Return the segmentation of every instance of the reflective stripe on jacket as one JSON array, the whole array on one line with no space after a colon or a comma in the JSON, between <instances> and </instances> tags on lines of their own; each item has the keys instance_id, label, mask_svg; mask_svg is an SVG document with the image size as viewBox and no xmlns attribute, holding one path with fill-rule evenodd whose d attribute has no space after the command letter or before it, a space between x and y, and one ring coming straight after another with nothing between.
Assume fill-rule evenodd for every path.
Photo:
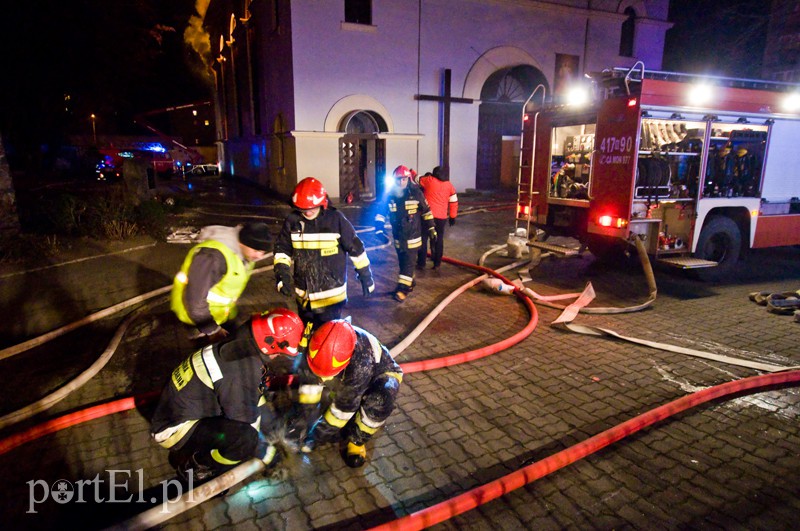
<instances>
[{"instance_id":1,"label":"reflective stripe on jacket","mask_svg":"<svg viewBox=\"0 0 800 531\"><path fill-rule=\"evenodd\" d=\"M232 339L207 346L191 355L175 368L165 385L151 421L151 434L158 443L167 448L179 448L191 433L194 426L200 419L223 416L228 419L250 424L257 431L260 426L260 413L259 406L262 397L259 386L264 368L263 362L248 323L236 330Z\"/></svg>"},{"instance_id":2,"label":"reflective stripe on jacket","mask_svg":"<svg viewBox=\"0 0 800 531\"><path fill-rule=\"evenodd\" d=\"M434 226L433 215L421 189L416 185L409 183L400 197L390 194L387 205L388 213L396 248L402 250L415 249L421 247L421 231L423 226L426 230ZM376 216L376 220L380 220L381 214Z\"/></svg>"},{"instance_id":3,"label":"reflective stripe on jacket","mask_svg":"<svg viewBox=\"0 0 800 531\"><path fill-rule=\"evenodd\" d=\"M275 244L274 266L277 273L288 275L292 267L295 292L297 298L308 303L312 309L322 308L347 300L347 260L348 256L359 276L369 273L370 263L361 240L356 234L352 225L344 215L333 207L327 207L313 220L305 219L299 212L294 211L288 215Z\"/></svg>"}]
</instances>

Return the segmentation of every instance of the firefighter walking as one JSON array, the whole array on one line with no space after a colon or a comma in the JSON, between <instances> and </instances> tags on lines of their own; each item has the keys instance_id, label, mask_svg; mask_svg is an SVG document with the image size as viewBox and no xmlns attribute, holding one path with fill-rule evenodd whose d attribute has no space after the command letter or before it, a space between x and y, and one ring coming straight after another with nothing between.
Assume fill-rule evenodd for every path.
<instances>
[{"instance_id":1,"label":"firefighter walking","mask_svg":"<svg viewBox=\"0 0 800 531\"><path fill-rule=\"evenodd\" d=\"M244 460L255 456L268 465L275 465L277 452L275 446L268 442L260 430L262 407L267 403L261 391L262 378L268 367L284 366L286 371L292 370L292 357L297 356L304 325L297 314L287 309L279 308L260 314L256 314L227 339L197 351L174 370L164 388L151 422L151 433L157 443L170 450L169 459L181 479L204 480L224 472Z\"/></svg>"},{"instance_id":2,"label":"firefighter walking","mask_svg":"<svg viewBox=\"0 0 800 531\"><path fill-rule=\"evenodd\" d=\"M432 243L436 242L437 234L433 220L433 216L421 189L410 181L412 173L406 166L400 165L394 170L393 175L395 181L390 191L385 211L388 215L392 230L395 248L398 257L399 269L398 283L393 293L394 299L402 303L414 287L414 267L418 250L422 245L421 230L426 230ZM375 218L377 235L383 233L386 219L385 215L380 213Z\"/></svg>"},{"instance_id":3,"label":"firefighter walking","mask_svg":"<svg viewBox=\"0 0 800 531\"><path fill-rule=\"evenodd\" d=\"M441 264L443 253L443 247L446 224L454 226L458 212L458 198L455 188L449 180L448 170L443 170L440 166L436 166L431 173L423 176L419 179L419 183L428 202L434 219L434 224L437 235L436 239L431 241L431 256L433 264L433 269L438 270ZM425 269L428 243L428 235L424 228L421 232L422 245L419 251L417 261L417 269Z\"/></svg>"},{"instance_id":4,"label":"firefighter walking","mask_svg":"<svg viewBox=\"0 0 800 531\"><path fill-rule=\"evenodd\" d=\"M327 193L320 181L312 177L307 177L298 183L292 196L292 203L295 208L287 217L275 244L274 268L277 291L286 296L294 296L297 302L298 312L303 320L316 326L339 317L347 300L347 256L349 256L361 284L363 296L368 297L374 290L374 283L370 267L370 263L363 244L352 225L343 214L329 204Z\"/></svg>"},{"instance_id":5,"label":"firefighter walking","mask_svg":"<svg viewBox=\"0 0 800 531\"><path fill-rule=\"evenodd\" d=\"M392 357L387 348L375 336L360 328L352 326L346 319L327 322L312 335L306 356L307 366L318 381L299 386L299 402L307 405L320 403L324 386L336 390L333 401L326 410L312 425L300 449L307 453L313 451L318 445L343 439L346 443L342 456L347 465L354 468L362 466L366 460L366 444L385 422L395 407L396 399L402 379L402 370Z\"/></svg>"}]
</instances>

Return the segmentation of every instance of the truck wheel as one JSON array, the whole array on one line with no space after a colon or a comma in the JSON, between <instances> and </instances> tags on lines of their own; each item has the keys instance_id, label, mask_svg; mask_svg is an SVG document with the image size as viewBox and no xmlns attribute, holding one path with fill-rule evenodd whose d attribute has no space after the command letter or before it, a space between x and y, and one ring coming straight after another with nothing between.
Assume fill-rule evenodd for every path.
<instances>
[{"instance_id":1,"label":"truck wheel","mask_svg":"<svg viewBox=\"0 0 800 531\"><path fill-rule=\"evenodd\" d=\"M716 267L696 269L697 277L703 280L718 280L725 277L731 272L738 261L741 248L741 233L737 224L729 218L724 216L716 216L707 221L700 234L695 254L697 258L719 262Z\"/></svg>"},{"instance_id":2,"label":"truck wheel","mask_svg":"<svg viewBox=\"0 0 800 531\"><path fill-rule=\"evenodd\" d=\"M615 263L626 262L628 258L625 253L627 246L625 242L617 238L612 238L593 235L589 235L587 239L587 245L590 251L599 262L608 263Z\"/></svg>"}]
</instances>

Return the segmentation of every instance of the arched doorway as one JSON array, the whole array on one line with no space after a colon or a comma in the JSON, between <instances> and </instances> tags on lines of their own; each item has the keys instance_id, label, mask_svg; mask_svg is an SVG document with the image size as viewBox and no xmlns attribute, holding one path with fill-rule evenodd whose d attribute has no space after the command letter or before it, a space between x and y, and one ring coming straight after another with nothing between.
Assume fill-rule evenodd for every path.
<instances>
[{"instance_id":1,"label":"arched doorway","mask_svg":"<svg viewBox=\"0 0 800 531\"><path fill-rule=\"evenodd\" d=\"M519 137L522 125L521 120L522 106L536 86L541 84L548 88L547 79L542 72L533 66L519 65L499 70L490 75L483 85L480 98L476 176L476 189L488 190L514 187L516 182L516 163L513 156L514 139L508 139L504 142L502 137ZM510 174L513 174L513 182L509 182Z\"/></svg>"},{"instance_id":2,"label":"arched doorway","mask_svg":"<svg viewBox=\"0 0 800 531\"><path fill-rule=\"evenodd\" d=\"M379 197L383 186L382 180L375 177L385 174L385 140L378 138L378 133L388 131L386 123L380 115L372 111L356 110L344 116L339 126L339 131L344 133L339 142L339 159L340 163L339 182L340 197L345 199L350 193L355 200L371 200Z\"/></svg>"}]
</instances>

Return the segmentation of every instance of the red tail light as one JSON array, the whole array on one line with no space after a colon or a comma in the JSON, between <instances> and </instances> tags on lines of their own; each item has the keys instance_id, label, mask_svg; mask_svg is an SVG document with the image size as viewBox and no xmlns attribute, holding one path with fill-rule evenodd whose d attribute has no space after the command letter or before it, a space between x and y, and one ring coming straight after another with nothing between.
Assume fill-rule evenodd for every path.
<instances>
[{"instance_id":1,"label":"red tail light","mask_svg":"<svg viewBox=\"0 0 800 531\"><path fill-rule=\"evenodd\" d=\"M611 227L620 228L625 227L628 223L627 219L612 216L610 215L603 215L598 218L598 225L605 227Z\"/></svg>"}]
</instances>

